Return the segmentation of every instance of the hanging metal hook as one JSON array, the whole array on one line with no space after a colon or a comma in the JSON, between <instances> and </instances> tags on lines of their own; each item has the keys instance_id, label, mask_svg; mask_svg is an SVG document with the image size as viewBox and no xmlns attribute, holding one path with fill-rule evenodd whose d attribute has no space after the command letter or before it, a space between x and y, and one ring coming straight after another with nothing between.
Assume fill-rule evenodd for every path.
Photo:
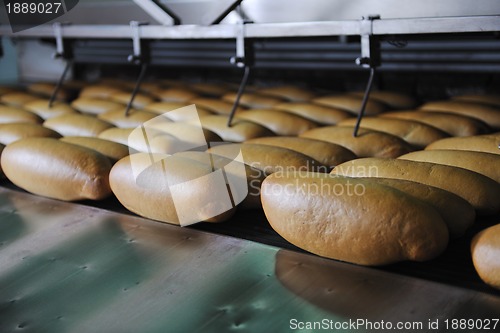
<instances>
[{"instance_id":1,"label":"hanging metal hook","mask_svg":"<svg viewBox=\"0 0 500 333\"><path fill-rule=\"evenodd\" d=\"M236 38L236 55L230 59L230 62L235 65L239 68L244 68L243 76L231 111L228 118L227 126L231 127L234 116L239 105L240 98L243 94L247 84L250 73L254 60L253 44L247 39L245 39L245 24L249 23L251 22L242 19L238 23L238 32Z\"/></svg>"},{"instance_id":2,"label":"hanging metal hook","mask_svg":"<svg viewBox=\"0 0 500 333\"><path fill-rule=\"evenodd\" d=\"M129 55L127 59L129 62L137 65L141 65L141 70L133 90L129 101L125 109L125 116L128 116L134 100L136 96L140 89L140 86L147 70L149 62L149 45L145 43L145 41L141 40L140 31L140 26L149 24L146 22L131 21L130 25L132 29L133 54Z\"/></svg>"},{"instance_id":3,"label":"hanging metal hook","mask_svg":"<svg viewBox=\"0 0 500 333\"><path fill-rule=\"evenodd\" d=\"M357 58L355 62L358 65L370 69L370 73L368 81L362 101L361 106L353 132L353 136L357 137L361 121L364 115L366 107L373 84L374 79L376 72L376 68L381 64L380 53L380 43L379 38L373 35L373 20L380 19L380 15L372 15L367 17L363 17L360 23L361 25L360 29L361 35L361 57Z\"/></svg>"},{"instance_id":4,"label":"hanging metal hook","mask_svg":"<svg viewBox=\"0 0 500 333\"><path fill-rule=\"evenodd\" d=\"M69 25L69 23L57 22L53 24L54 33L56 42L56 53L53 55L54 59L61 58L66 60L66 64L62 74L59 79L50 97L48 107L51 108L63 83L65 79L67 74L72 66L73 62L71 49L63 39L62 33L62 29L64 25Z\"/></svg>"}]
</instances>

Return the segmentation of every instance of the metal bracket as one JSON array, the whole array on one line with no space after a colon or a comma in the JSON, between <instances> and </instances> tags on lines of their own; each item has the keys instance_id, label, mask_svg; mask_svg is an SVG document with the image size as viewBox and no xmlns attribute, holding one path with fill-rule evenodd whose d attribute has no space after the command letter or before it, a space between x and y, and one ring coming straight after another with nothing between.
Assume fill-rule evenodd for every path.
<instances>
[{"instance_id":1,"label":"metal bracket","mask_svg":"<svg viewBox=\"0 0 500 333\"><path fill-rule=\"evenodd\" d=\"M65 68L56 85L53 91L49 100L48 107L51 108L55 100L65 78L67 74L72 66L73 62L73 56L71 47L68 45L69 41L64 41L62 31L64 26L71 24L67 22L54 22L53 27L56 43L56 53L53 55L54 59L61 58L66 60L66 64Z\"/></svg>"},{"instance_id":2,"label":"metal bracket","mask_svg":"<svg viewBox=\"0 0 500 333\"><path fill-rule=\"evenodd\" d=\"M234 116L239 104L240 99L244 92L250 74L250 70L254 63L254 56L253 43L246 38L245 37L245 24L251 21L241 20L238 23L238 29L236 39L236 56L230 58L230 63L235 65L239 68L244 68L244 72L237 94L236 98L231 111L229 115L228 120L227 126L231 127Z\"/></svg>"},{"instance_id":3,"label":"metal bracket","mask_svg":"<svg viewBox=\"0 0 500 333\"><path fill-rule=\"evenodd\" d=\"M150 54L149 49L149 43L142 39L141 40L140 27L149 23L145 22L131 21L130 26L132 29L133 54L129 55L127 59L130 62L137 65L141 65L141 70L131 95L131 97L125 109L125 116L129 116L129 112L132 107L134 99L137 94L148 67Z\"/></svg>"},{"instance_id":4,"label":"metal bracket","mask_svg":"<svg viewBox=\"0 0 500 333\"><path fill-rule=\"evenodd\" d=\"M361 47L361 57L356 58L356 64L361 66L365 68L375 67L379 66L381 62L380 55L380 44L379 37L373 35L373 21L379 19L380 19L380 15L371 15L367 17L363 17L360 23Z\"/></svg>"},{"instance_id":5,"label":"metal bracket","mask_svg":"<svg viewBox=\"0 0 500 333\"><path fill-rule=\"evenodd\" d=\"M370 74L362 101L361 106L353 132L353 136L357 137L361 121L364 115L366 107L373 84L373 82L376 72L376 67L380 66L381 62L380 49L380 42L379 37L373 35L373 20L380 19L380 15L371 15L367 17L363 17L360 23L361 45L361 57L358 57L355 61L357 65L370 69Z\"/></svg>"}]
</instances>

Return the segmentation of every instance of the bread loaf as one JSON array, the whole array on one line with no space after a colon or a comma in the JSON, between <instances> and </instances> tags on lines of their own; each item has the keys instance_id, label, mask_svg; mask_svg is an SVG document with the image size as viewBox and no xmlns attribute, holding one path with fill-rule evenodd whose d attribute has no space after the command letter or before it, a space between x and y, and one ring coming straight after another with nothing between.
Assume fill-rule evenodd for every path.
<instances>
[{"instance_id":1,"label":"bread loaf","mask_svg":"<svg viewBox=\"0 0 500 333\"><path fill-rule=\"evenodd\" d=\"M39 82L37 83L33 83L28 85L27 88L28 91L35 94L46 97L51 97L55 89L55 85L52 83L43 82ZM59 100L67 100L71 96L70 95L67 90L64 90L66 89L60 87L57 93L56 99Z\"/></svg>"},{"instance_id":2,"label":"bread loaf","mask_svg":"<svg viewBox=\"0 0 500 333\"><path fill-rule=\"evenodd\" d=\"M357 96L349 95L337 95L335 96L329 96L313 99L313 102L317 104L326 106L336 108L350 112L352 114L358 114L360 111L362 103L362 98ZM365 109L365 115L375 115L385 111L386 107L382 103L372 100L368 100Z\"/></svg>"},{"instance_id":3,"label":"bread loaf","mask_svg":"<svg viewBox=\"0 0 500 333\"><path fill-rule=\"evenodd\" d=\"M285 112L269 109L261 109L259 110L251 110L240 112L235 115L236 118L250 121L262 125L278 135L287 136L295 136L318 126L315 123L302 117Z\"/></svg>"},{"instance_id":4,"label":"bread loaf","mask_svg":"<svg viewBox=\"0 0 500 333\"><path fill-rule=\"evenodd\" d=\"M474 208L465 200L457 195L445 190L435 187L412 181L398 179L382 178L362 178L368 179L372 182L394 188L428 204L434 208L440 214L447 226L451 238L457 238L463 236L466 230L473 225L476 216Z\"/></svg>"},{"instance_id":5,"label":"bread loaf","mask_svg":"<svg viewBox=\"0 0 500 333\"><path fill-rule=\"evenodd\" d=\"M189 121L192 117L191 112L184 113L178 111L183 110L191 110L190 106L177 103L171 103L162 102L158 103L149 104L145 109L145 110L162 115L174 122ZM199 107L195 106L197 111L198 117L201 117L213 115L213 113L209 111ZM177 112L170 112L175 111Z\"/></svg>"},{"instance_id":6,"label":"bread loaf","mask_svg":"<svg viewBox=\"0 0 500 333\"><path fill-rule=\"evenodd\" d=\"M285 100L292 102L306 102L310 100L316 96L311 92L311 91L297 87L293 86L278 86L276 87L262 88L257 90L256 92L261 95L269 96Z\"/></svg>"},{"instance_id":7,"label":"bread loaf","mask_svg":"<svg viewBox=\"0 0 500 333\"><path fill-rule=\"evenodd\" d=\"M70 114L49 119L44 122L45 127L52 129L65 136L82 136L97 137L98 134L107 129L114 127L112 124L88 115L74 114Z\"/></svg>"},{"instance_id":8,"label":"bread loaf","mask_svg":"<svg viewBox=\"0 0 500 333\"><path fill-rule=\"evenodd\" d=\"M451 101L439 101L426 103L419 108L431 112L446 112L455 114L459 114L478 119L484 122L494 129L500 129L500 108L498 108L478 103L458 101L449 100Z\"/></svg>"},{"instance_id":9,"label":"bread loaf","mask_svg":"<svg viewBox=\"0 0 500 333\"><path fill-rule=\"evenodd\" d=\"M67 201L87 199L98 200L107 197L111 192L108 179L111 164L107 157L93 150L61 141L51 138L27 138L15 142L7 146L4 150L1 157L1 165L6 177L16 185L34 194Z\"/></svg>"},{"instance_id":10,"label":"bread loaf","mask_svg":"<svg viewBox=\"0 0 500 333\"><path fill-rule=\"evenodd\" d=\"M353 136L354 127L328 126L310 130L301 134L300 137L315 139L334 143L345 147L353 152L359 157L375 157L394 158L414 150L407 142L395 136L386 133L360 128L357 137Z\"/></svg>"},{"instance_id":11,"label":"bread loaf","mask_svg":"<svg viewBox=\"0 0 500 333\"><path fill-rule=\"evenodd\" d=\"M237 180L240 185L231 187L231 194L234 199L237 196L245 198L238 206L239 208L248 209L262 209L260 194L261 184L265 177L264 173L259 170L244 163L245 171L244 175L239 161L234 159L230 159L219 155L196 151L186 151L174 154L174 156L195 160L196 161L210 166L213 170L224 169L225 177L229 179ZM246 189L242 184L246 181Z\"/></svg>"},{"instance_id":12,"label":"bread loaf","mask_svg":"<svg viewBox=\"0 0 500 333\"><path fill-rule=\"evenodd\" d=\"M379 116L386 118L404 119L417 121L437 128L447 133L452 136L470 136L488 133L490 129L485 123L477 119L455 114L440 112L408 111L402 111L398 112L388 112Z\"/></svg>"},{"instance_id":13,"label":"bread loaf","mask_svg":"<svg viewBox=\"0 0 500 333\"><path fill-rule=\"evenodd\" d=\"M291 243L305 250L321 256L363 265L384 265L406 260L421 261L429 260L441 254L448 244L448 229L437 211L429 205L393 188L366 180L304 172L292 174L278 174L267 177L262 184L262 205L267 218L274 230Z\"/></svg>"},{"instance_id":14,"label":"bread loaf","mask_svg":"<svg viewBox=\"0 0 500 333\"><path fill-rule=\"evenodd\" d=\"M500 155L488 153L471 151L449 150L426 150L422 151L418 151L400 156L399 159L415 161L428 162L458 167L470 170L486 176L500 183Z\"/></svg>"},{"instance_id":15,"label":"bread loaf","mask_svg":"<svg viewBox=\"0 0 500 333\"><path fill-rule=\"evenodd\" d=\"M77 110L83 113L91 114L96 115L117 109L123 109L123 104L115 101L98 99L97 98L81 97L72 102L71 106Z\"/></svg>"},{"instance_id":16,"label":"bread loaf","mask_svg":"<svg viewBox=\"0 0 500 333\"><path fill-rule=\"evenodd\" d=\"M227 126L228 120L228 116L216 115L206 116L200 118L203 128L207 129L215 133L225 141L232 142L242 142L253 138L265 136L272 136L275 134L268 129L258 124L248 121L240 119L233 119L230 127Z\"/></svg>"},{"instance_id":17,"label":"bread loaf","mask_svg":"<svg viewBox=\"0 0 500 333\"><path fill-rule=\"evenodd\" d=\"M365 117L361 120L360 127L391 134L400 138L418 148L422 148L422 149L432 142L448 137L448 135L442 131L432 126L409 120L372 117ZM341 126L355 126L357 119L353 118L341 120L338 125Z\"/></svg>"},{"instance_id":18,"label":"bread loaf","mask_svg":"<svg viewBox=\"0 0 500 333\"><path fill-rule=\"evenodd\" d=\"M0 102L6 105L13 106L19 106L21 107L27 103L41 98L38 96L22 92L9 92L4 94L0 95Z\"/></svg>"},{"instance_id":19,"label":"bread loaf","mask_svg":"<svg viewBox=\"0 0 500 333\"><path fill-rule=\"evenodd\" d=\"M134 130L134 128L110 128L106 130L105 130L98 135L97 137L103 139L129 146L128 145L128 139L130 135Z\"/></svg>"},{"instance_id":20,"label":"bread loaf","mask_svg":"<svg viewBox=\"0 0 500 333\"><path fill-rule=\"evenodd\" d=\"M453 100L469 102L485 104L491 105L496 107L500 107L500 96L491 94L466 94L464 95L459 95L452 97Z\"/></svg>"},{"instance_id":21,"label":"bread loaf","mask_svg":"<svg viewBox=\"0 0 500 333\"><path fill-rule=\"evenodd\" d=\"M274 109L291 113L313 121L318 124L325 125L333 125L344 119L354 116L352 114L346 111L329 107L314 104L300 103L281 103L274 106Z\"/></svg>"},{"instance_id":22,"label":"bread loaf","mask_svg":"<svg viewBox=\"0 0 500 333\"><path fill-rule=\"evenodd\" d=\"M33 101L26 103L23 108L36 114L44 119L48 119L64 115L71 114L78 114L72 107L65 103L61 102L54 102L50 108L49 105L49 101L47 100L38 99Z\"/></svg>"},{"instance_id":23,"label":"bread loaf","mask_svg":"<svg viewBox=\"0 0 500 333\"><path fill-rule=\"evenodd\" d=\"M79 96L80 98L101 99L107 99L113 94L118 93L122 91L120 88L116 87L116 82L108 84L104 83L85 86L85 87L81 89Z\"/></svg>"},{"instance_id":24,"label":"bread loaf","mask_svg":"<svg viewBox=\"0 0 500 333\"><path fill-rule=\"evenodd\" d=\"M474 237L471 243L472 260L475 268L478 274L485 283L495 288L500 289L500 224L497 224L482 231Z\"/></svg>"},{"instance_id":25,"label":"bread loaf","mask_svg":"<svg viewBox=\"0 0 500 333\"><path fill-rule=\"evenodd\" d=\"M241 144L224 144L211 147L208 151L213 154L222 156L231 159L235 159L241 151L245 164L260 170L267 175L278 172L282 173L290 171L327 171L327 167L322 165L317 161L305 155L289 149L259 144L250 144L245 143Z\"/></svg>"},{"instance_id":26,"label":"bread loaf","mask_svg":"<svg viewBox=\"0 0 500 333\"><path fill-rule=\"evenodd\" d=\"M203 109L207 110L216 114L229 115L233 107L233 104L223 100L208 98L196 98L190 101L190 102L195 104L197 108L200 107ZM245 110L245 109L238 105L236 112L238 113Z\"/></svg>"},{"instance_id":27,"label":"bread loaf","mask_svg":"<svg viewBox=\"0 0 500 333\"><path fill-rule=\"evenodd\" d=\"M496 154L500 154L499 143L500 143L500 139L490 135L477 135L479 136L463 137L459 137L447 138L433 142L424 149L428 150L458 150L475 151Z\"/></svg>"},{"instance_id":28,"label":"bread loaf","mask_svg":"<svg viewBox=\"0 0 500 333\"><path fill-rule=\"evenodd\" d=\"M122 108L112 110L99 114L97 118L105 121L117 127L128 128L134 128L141 125L159 115L156 114L156 113L140 110L133 109L129 110L129 114L125 116L125 107L120 107Z\"/></svg>"},{"instance_id":29,"label":"bread loaf","mask_svg":"<svg viewBox=\"0 0 500 333\"><path fill-rule=\"evenodd\" d=\"M33 137L43 137L58 138L62 136L59 133L53 130L38 124L28 123L11 123L7 124L0 124L0 144L7 145L24 138Z\"/></svg>"},{"instance_id":30,"label":"bread loaf","mask_svg":"<svg viewBox=\"0 0 500 333\"><path fill-rule=\"evenodd\" d=\"M212 179L210 176L214 171L211 166L190 159L167 155L139 153L128 156L117 162L113 167L110 174L110 182L113 192L121 203L129 210L142 216L167 223L186 225L206 220L213 222L218 222L226 220L231 217L235 209L225 198L228 198L227 188L223 185L211 183ZM213 212L224 211L220 214L213 217Z\"/></svg>"},{"instance_id":31,"label":"bread loaf","mask_svg":"<svg viewBox=\"0 0 500 333\"><path fill-rule=\"evenodd\" d=\"M402 110L407 109L411 109L417 106L416 99L406 94L402 93L387 91L370 91L369 99L382 103L388 106L389 108ZM364 97L365 92L352 92L353 95L362 98Z\"/></svg>"},{"instance_id":32,"label":"bread loaf","mask_svg":"<svg viewBox=\"0 0 500 333\"><path fill-rule=\"evenodd\" d=\"M138 109L142 109L146 106L153 103L155 100L151 97L147 95L141 93L137 93L134 97L134 99L132 103L132 107ZM116 92L118 93L114 93L108 98L112 101L114 101L122 104L123 105L127 105L130 101L131 97L131 93L125 92Z\"/></svg>"},{"instance_id":33,"label":"bread loaf","mask_svg":"<svg viewBox=\"0 0 500 333\"><path fill-rule=\"evenodd\" d=\"M500 184L489 178L478 173L461 168L426 162L420 162L397 159L365 158L362 159L352 160L337 166L331 173L351 177L375 177L400 179L413 181L440 188L451 192L461 197L469 202L476 210L479 215L493 215L500 211Z\"/></svg>"},{"instance_id":34,"label":"bread loaf","mask_svg":"<svg viewBox=\"0 0 500 333\"><path fill-rule=\"evenodd\" d=\"M178 88L169 88L161 91L157 93L156 97L162 101L166 102L185 103L199 96L194 92L190 90L183 88Z\"/></svg>"},{"instance_id":35,"label":"bread loaf","mask_svg":"<svg viewBox=\"0 0 500 333\"><path fill-rule=\"evenodd\" d=\"M324 165L328 168L332 168L339 164L356 158L356 155L348 149L342 146L329 142L312 139L296 137L283 137L278 136L274 137L263 137L251 139L244 143L261 144L285 148L293 150L308 156Z\"/></svg>"},{"instance_id":36,"label":"bread loaf","mask_svg":"<svg viewBox=\"0 0 500 333\"><path fill-rule=\"evenodd\" d=\"M259 109L272 108L273 106L283 102L283 99L261 95L253 93L244 93L241 97L238 104L247 108ZM222 98L226 101L233 104L235 102L237 95L236 93L226 93Z\"/></svg>"},{"instance_id":37,"label":"bread loaf","mask_svg":"<svg viewBox=\"0 0 500 333\"><path fill-rule=\"evenodd\" d=\"M125 145L115 142L107 140L94 137L67 136L60 139L61 141L69 143L91 149L109 158L110 162L113 164L122 158L129 154L129 148Z\"/></svg>"},{"instance_id":38,"label":"bread loaf","mask_svg":"<svg viewBox=\"0 0 500 333\"><path fill-rule=\"evenodd\" d=\"M162 119L156 118L143 124L149 129L153 129L164 132L177 138L178 139L191 144L189 149L207 145L207 143L218 142L223 140L215 133L198 125L194 125L189 123L169 122L163 122Z\"/></svg>"},{"instance_id":39,"label":"bread loaf","mask_svg":"<svg viewBox=\"0 0 500 333\"><path fill-rule=\"evenodd\" d=\"M4 124L5 123L32 123L39 124L43 122L43 119L34 113L24 110L20 108L7 106L0 106L0 123Z\"/></svg>"}]
</instances>

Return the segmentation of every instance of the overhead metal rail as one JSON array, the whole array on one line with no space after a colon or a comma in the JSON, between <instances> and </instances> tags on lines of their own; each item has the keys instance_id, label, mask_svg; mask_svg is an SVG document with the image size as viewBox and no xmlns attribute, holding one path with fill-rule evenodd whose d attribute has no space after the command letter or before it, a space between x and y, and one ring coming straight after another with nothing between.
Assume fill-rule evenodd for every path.
<instances>
[{"instance_id":1,"label":"overhead metal rail","mask_svg":"<svg viewBox=\"0 0 500 333\"><path fill-rule=\"evenodd\" d=\"M382 19L373 21L372 35L388 35L456 33L495 32L500 31L500 15L493 15L489 16L472 16L420 18ZM300 22L280 23L251 23L246 25L245 38L311 37L353 35L361 35L361 20L337 21ZM146 39L233 39L237 37L239 32L238 24L218 24L209 26L191 25L162 26L158 25L150 25L141 27L141 38ZM131 27L127 25L70 25L62 27L64 38L120 39L130 39L131 33ZM7 26L0 26L0 35L11 37L28 38L32 37L37 38L54 37L54 31L52 25L44 25L15 33Z\"/></svg>"}]
</instances>

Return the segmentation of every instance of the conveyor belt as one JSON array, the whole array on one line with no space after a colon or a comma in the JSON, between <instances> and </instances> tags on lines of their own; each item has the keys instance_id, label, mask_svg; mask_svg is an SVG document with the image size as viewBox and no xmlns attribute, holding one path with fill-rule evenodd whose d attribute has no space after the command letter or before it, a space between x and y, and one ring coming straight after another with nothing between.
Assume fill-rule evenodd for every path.
<instances>
[{"instance_id":1,"label":"conveyor belt","mask_svg":"<svg viewBox=\"0 0 500 333\"><path fill-rule=\"evenodd\" d=\"M0 191L0 332L24 331L35 332L222 332L232 331L253 332L289 332L294 324L326 320L329 325L361 319L371 322L420 322L424 331L430 331L427 323L438 320L440 331L445 331L445 320L454 318L477 319L500 317L500 295L443 284L376 269L362 267L334 261L303 253L241 239L204 232L193 228L182 228L93 207L47 199L3 187ZM345 331L372 331L366 326L352 326ZM254 230L261 228L257 223Z\"/></svg>"}]
</instances>

